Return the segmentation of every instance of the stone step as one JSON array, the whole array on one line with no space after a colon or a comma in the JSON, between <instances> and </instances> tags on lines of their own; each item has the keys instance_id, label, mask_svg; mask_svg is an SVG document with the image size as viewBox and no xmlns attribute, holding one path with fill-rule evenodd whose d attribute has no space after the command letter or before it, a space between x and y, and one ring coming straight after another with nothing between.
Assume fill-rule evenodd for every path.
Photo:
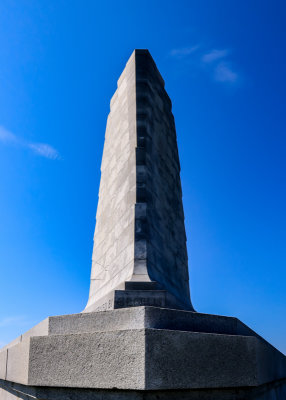
<instances>
[{"instance_id":1,"label":"stone step","mask_svg":"<svg viewBox=\"0 0 286 400\"><path fill-rule=\"evenodd\" d=\"M253 336L263 340L260 336L236 318L224 316L199 313L195 312L152 307L133 307L90 313L82 313L49 317L38 324L6 346L0 350L0 354L29 337L55 335L110 331L115 330L134 330L147 328L151 329L170 330L176 330L194 332L224 334L230 335Z\"/></svg>"},{"instance_id":2,"label":"stone step","mask_svg":"<svg viewBox=\"0 0 286 400\"><path fill-rule=\"evenodd\" d=\"M285 377L286 371L286 359L282 354L256 337L250 336L216 334L212 333L198 333L174 330L142 328L138 329L56 335L29 337L7 350L0 359L0 379L32 386L110 389L149 390L240 387L258 386Z\"/></svg>"}]
</instances>

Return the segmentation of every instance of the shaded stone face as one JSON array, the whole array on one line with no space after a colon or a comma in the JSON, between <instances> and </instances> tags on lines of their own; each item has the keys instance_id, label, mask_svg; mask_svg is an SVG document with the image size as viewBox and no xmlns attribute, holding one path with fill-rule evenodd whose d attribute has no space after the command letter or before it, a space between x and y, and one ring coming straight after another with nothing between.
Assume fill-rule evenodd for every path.
<instances>
[{"instance_id":1,"label":"shaded stone face","mask_svg":"<svg viewBox=\"0 0 286 400\"><path fill-rule=\"evenodd\" d=\"M94 310L103 298L116 289L124 289L124 283L129 281L144 282L156 281L160 289L166 291L184 307L191 309L189 287L188 266L180 174L180 168L174 120L171 109L171 102L164 88L164 82L148 50L135 50L127 63L123 72L118 81L118 87L110 103L110 112L107 123L101 170L101 176L92 261L91 284L87 310Z\"/></svg>"}]
</instances>

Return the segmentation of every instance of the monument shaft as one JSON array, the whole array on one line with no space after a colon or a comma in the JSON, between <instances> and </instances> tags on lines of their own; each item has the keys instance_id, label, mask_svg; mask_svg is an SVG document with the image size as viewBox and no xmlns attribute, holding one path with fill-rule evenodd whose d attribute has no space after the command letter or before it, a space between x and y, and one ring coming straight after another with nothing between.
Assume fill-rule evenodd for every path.
<instances>
[{"instance_id":1,"label":"monument shaft","mask_svg":"<svg viewBox=\"0 0 286 400\"><path fill-rule=\"evenodd\" d=\"M87 310L94 310L94 306L111 291L121 287L127 281L146 282L155 281L161 289L165 290L187 308L191 308L189 289L188 265L180 173L180 168L174 120L171 109L171 102L164 88L164 82L148 50L135 50L118 81L118 87L110 103L110 112L107 123L101 170L101 176L92 261L91 284Z\"/></svg>"}]
</instances>

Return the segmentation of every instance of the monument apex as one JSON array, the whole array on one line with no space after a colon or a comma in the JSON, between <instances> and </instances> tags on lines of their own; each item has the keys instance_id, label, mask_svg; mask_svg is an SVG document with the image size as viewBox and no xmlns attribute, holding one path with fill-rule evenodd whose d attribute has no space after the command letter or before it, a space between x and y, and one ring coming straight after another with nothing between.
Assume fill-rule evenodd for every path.
<instances>
[{"instance_id":1,"label":"monument apex","mask_svg":"<svg viewBox=\"0 0 286 400\"><path fill-rule=\"evenodd\" d=\"M101 178L94 239L90 292L86 311L114 308L114 298L107 295L118 289L127 289L125 282L134 282L131 289L163 290L174 307L192 310L189 287L188 262L180 177L180 167L174 119L171 108L171 102L164 88L164 82L148 50L134 50L118 81L117 89L110 102L110 111L107 122L101 169ZM135 305L164 305L153 303L151 299L159 296L159 291L147 300L145 291L141 303L136 299ZM132 301L127 304L132 307ZM150 286L146 282L153 282Z\"/></svg>"}]
</instances>

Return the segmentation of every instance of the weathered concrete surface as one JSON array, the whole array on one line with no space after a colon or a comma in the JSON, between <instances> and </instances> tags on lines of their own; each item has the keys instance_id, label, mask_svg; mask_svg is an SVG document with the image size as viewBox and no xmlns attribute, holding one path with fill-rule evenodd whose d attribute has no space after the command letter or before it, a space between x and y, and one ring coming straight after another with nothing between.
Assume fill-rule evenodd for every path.
<instances>
[{"instance_id":1,"label":"weathered concrete surface","mask_svg":"<svg viewBox=\"0 0 286 400\"><path fill-rule=\"evenodd\" d=\"M162 300L160 293L155 292L141 296L137 295L137 305L130 293L128 301L121 295L124 306L144 305L167 307L192 309L189 291L188 265L180 177L180 168L174 120L171 109L171 102L164 88L164 82L152 58L147 50L135 50L128 61L124 70L118 81L117 89L110 103L110 112L107 123L101 170L101 178L95 228L90 291L86 312L116 308L114 296L119 295L114 290L119 289L127 281L157 281L160 285L162 290L167 290L178 302Z\"/></svg>"}]
</instances>

